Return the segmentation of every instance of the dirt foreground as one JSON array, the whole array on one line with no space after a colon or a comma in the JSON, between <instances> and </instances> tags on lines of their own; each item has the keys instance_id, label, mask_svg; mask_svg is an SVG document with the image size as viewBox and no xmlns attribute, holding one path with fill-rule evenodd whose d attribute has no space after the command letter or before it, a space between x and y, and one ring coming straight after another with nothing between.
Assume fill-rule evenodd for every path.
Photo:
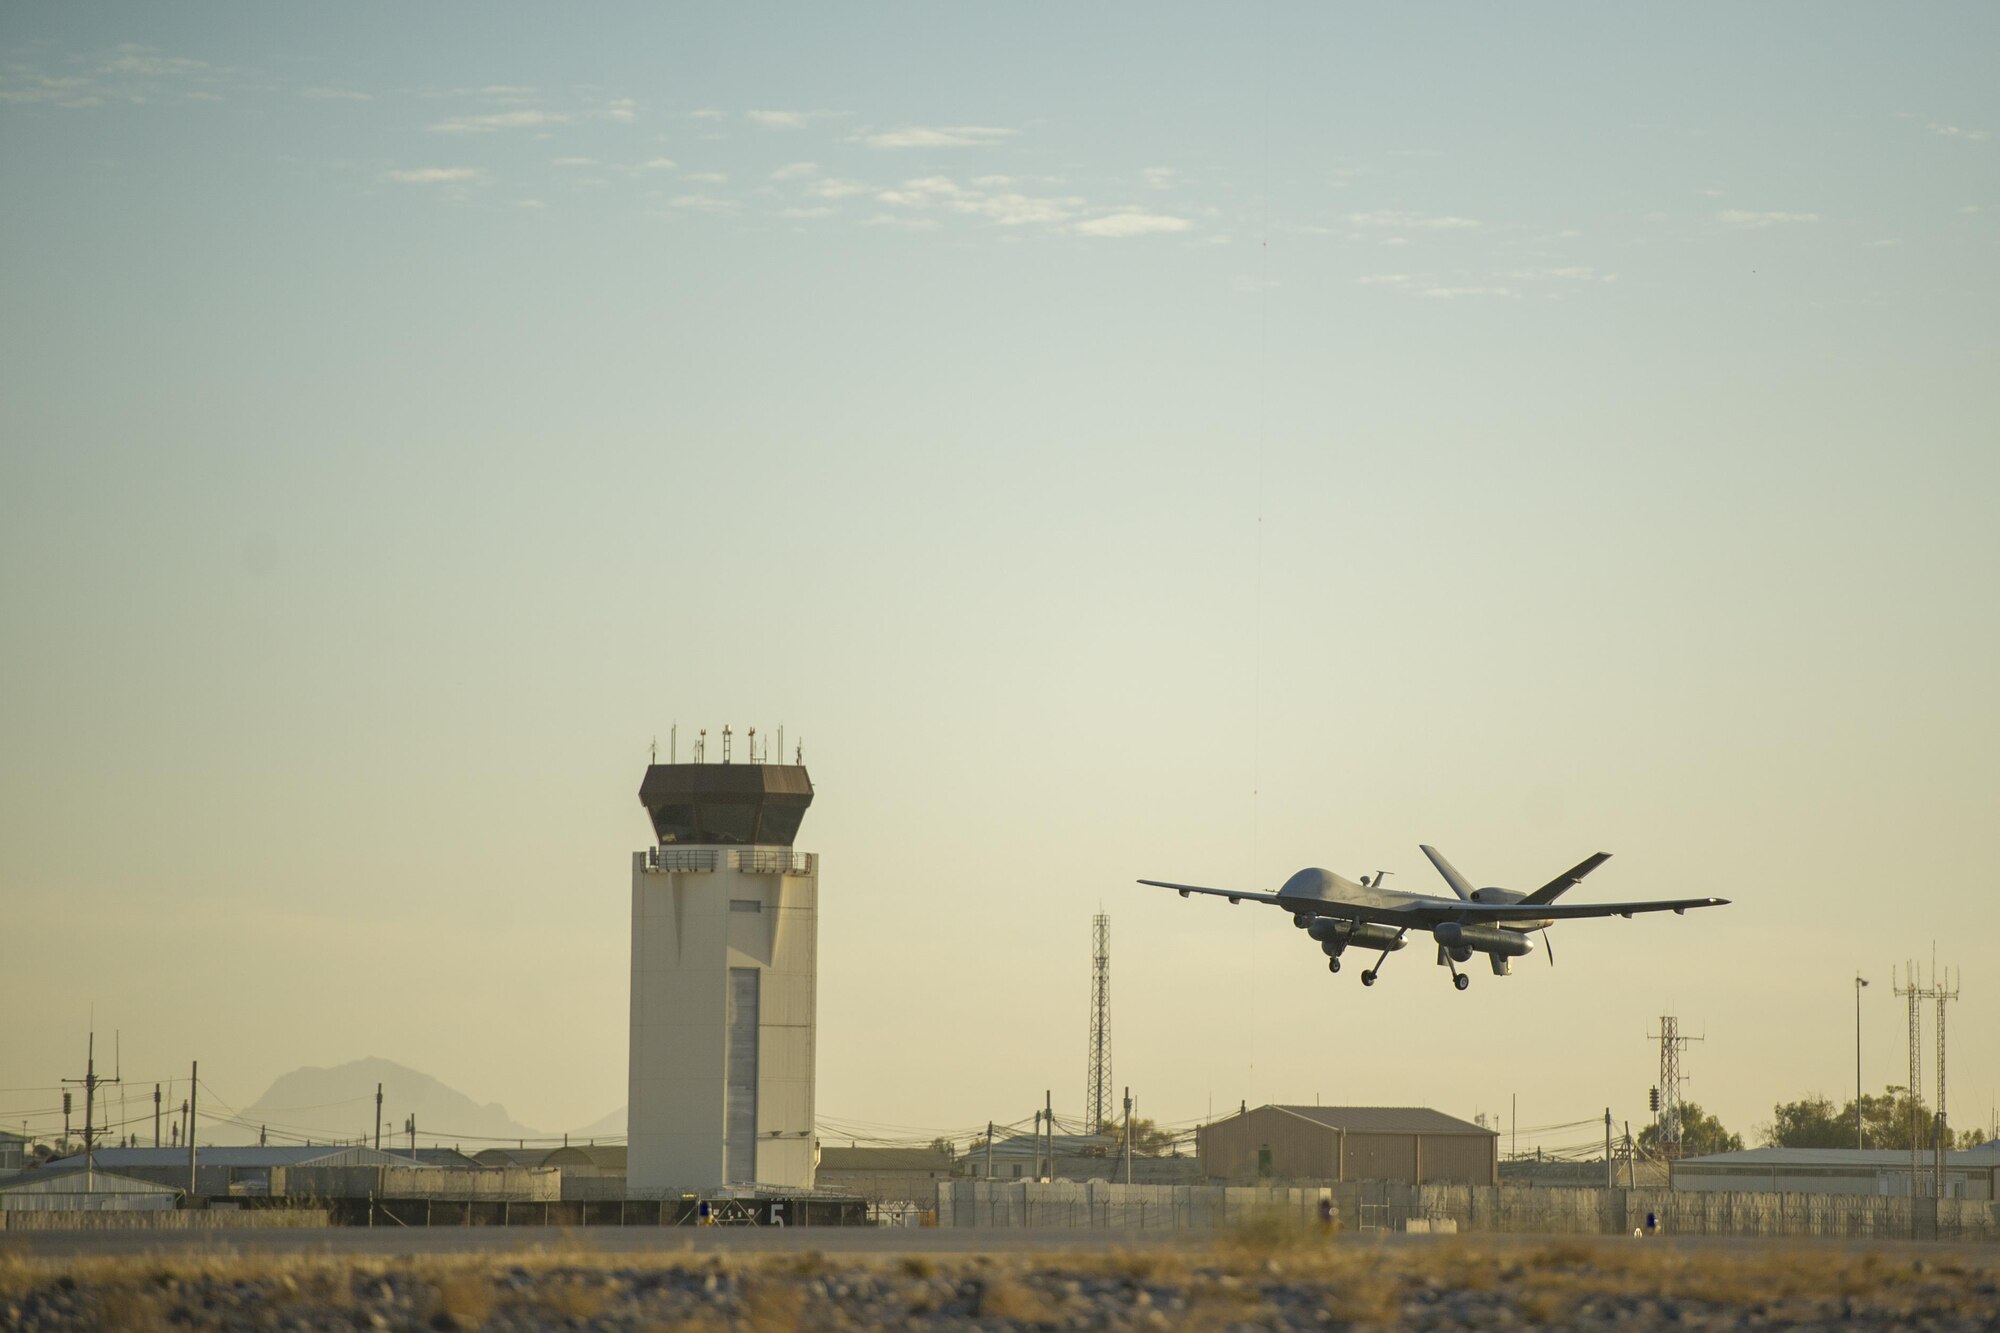
<instances>
[{"instance_id":1,"label":"dirt foreground","mask_svg":"<svg viewBox=\"0 0 2000 1333\"><path fill-rule=\"evenodd\" d=\"M704 1252L598 1253L575 1241L518 1253L397 1257L241 1253L222 1248L112 1257L42 1257L0 1249L0 1327L23 1330L122 1329L876 1329L1321 1329L1366 1326L1453 1328L1514 1326L1727 1328L1814 1325L1947 1329L2000 1329L2000 1252L1959 1247L1682 1247L1627 1240L1465 1238L1393 1244L1250 1227L1218 1239L1105 1253L844 1255Z\"/></svg>"}]
</instances>

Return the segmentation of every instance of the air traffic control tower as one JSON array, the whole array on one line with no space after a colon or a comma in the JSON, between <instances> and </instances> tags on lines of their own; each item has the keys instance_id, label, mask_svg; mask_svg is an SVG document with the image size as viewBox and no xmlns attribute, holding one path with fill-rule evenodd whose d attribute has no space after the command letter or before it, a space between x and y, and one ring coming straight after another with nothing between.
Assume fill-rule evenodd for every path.
<instances>
[{"instance_id":1,"label":"air traffic control tower","mask_svg":"<svg viewBox=\"0 0 2000 1333\"><path fill-rule=\"evenodd\" d=\"M656 843L633 857L627 1191L636 1198L738 1185L810 1189L814 1181L817 888L817 856L794 850L794 841L814 791L803 765L728 762L649 765L639 795L652 820Z\"/></svg>"}]
</instances>

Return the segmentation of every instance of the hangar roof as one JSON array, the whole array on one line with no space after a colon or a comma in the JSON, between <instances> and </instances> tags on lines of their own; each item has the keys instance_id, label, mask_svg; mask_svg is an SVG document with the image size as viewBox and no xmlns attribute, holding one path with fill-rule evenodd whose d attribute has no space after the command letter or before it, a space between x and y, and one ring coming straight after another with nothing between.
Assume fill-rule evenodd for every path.
<instances>
[{"instance_id":1,"label":"hangar roof","mask_svg":"<svg viewBox=\"0 0 2000 1333\"><path fill-rule=\"evenodd\" d=\"M1692 1165L1767 1169L1791 1167L1843 1167L1866 1171L1908 1169L1911 1159L1907 1149L1871 1150L1763 1147L1738 1151L1683 1158L1676 1163L1677 1168ZM1947 1166L1982 1166L2000 1162L2000 1153L1988 1151L1989 1145L1970 1151L1949 1151L1946 1156ZM1932 1152L1927 1148L1919 1151L1919 1172L1930 1171L1934 1165Z\"/></svg>"},{"instance_id":2,"label":"hangar roof","mask_svg":"<svg viewBox=\"0 0 2000 1333\"><path fill-rule=\"evenodd\" d=\"M930 1148L860 1147L822 1147L819 1166L821 1170L886 1171L939 1171L950 1174L956 1162L949 1154Z\"/></svg>"},{"instance_id":3,"label":"hangar roof","mask_svg":"<svg viewBox=\"0 0 2000 1333\"><path fill-rule=\"evenodd\" d=\"M1275 1109L1286 1111L1334 1128L1354 1133L1409 1133L1436 1134L1440 1133L1497 1135L1497 1131L1453 1117L1432 1109L1417 1107L1347 1107L1286 1105L1278 1104Z\"/></svg>"},{"instance_id":4,"label":"hangar roof","mask_svg":"<svg viewBox=\"0 0 2000 1333\"><path fill-rule=\"evenodd\" d=\"M196 1147L196 1160L201 1167L263 1168L274 1166L333 1165L406 1166L410 1159L367 1147L323 1145L244 1146L226 1145ZM170 1147L95 1148L93 1156L98 1169L186 1166L190 1154L187 1146ZM84 1165L81 1153L61 1160L63 1164Z\"/></svg>"}]
</instances>

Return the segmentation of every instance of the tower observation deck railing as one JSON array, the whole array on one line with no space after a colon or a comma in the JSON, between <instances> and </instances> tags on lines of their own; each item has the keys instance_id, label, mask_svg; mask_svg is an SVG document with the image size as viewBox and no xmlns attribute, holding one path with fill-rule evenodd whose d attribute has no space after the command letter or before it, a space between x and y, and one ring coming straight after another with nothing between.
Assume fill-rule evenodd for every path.
<instances>
[{"instance_id":1,"label":"tower observation deck railing","mask_svg":"<svg viewBox=\"0 0 2000 1333\"><path fill-rule=\"evenodd\" d=\"M787 847L755 847L736 849L667 847L656 846L646 850L645 870L656 873L712 872L722 868L733 868L748 874L803 875L814 873L817 853L799 852Z\"/></svg>"},{"instance_id":2,"label":"tower observation deck railing","mask_svg":"<svg viewBox=\"0 0 2000 1333\"><path fill-rule=\"evenodd\" d=\"M717 869L719 853L711 849L692 849L655 846L647 851L646 870L657 872L712 872Z\"/></svg>"},{"instance_id":3,"label":"tower observation deck railing","mask_svg":"<svg viewBox=\"0 0 2000 1333\"><path fill-rule=\"evenodd\" d=\"M761 847L741 850L735 853L737 869L742 872L756 874L800 875L812 873L816 854L798 852L790 848L767 848Z\"/></svg>"}]
</instances>

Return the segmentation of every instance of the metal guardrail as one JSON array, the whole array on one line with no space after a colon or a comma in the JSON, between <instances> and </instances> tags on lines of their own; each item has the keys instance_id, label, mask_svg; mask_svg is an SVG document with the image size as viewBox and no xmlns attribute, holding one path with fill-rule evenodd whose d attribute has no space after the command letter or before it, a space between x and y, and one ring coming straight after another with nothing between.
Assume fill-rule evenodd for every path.
<instances>
[{"instance_id":1,"label":"metal guardrail","mask_svg":"<svg viewBox=\"0 0 2000 1333\"><path fill-rule=\"evenodd\" d=\"M800 853L788 848L752 848L735 853L737 869L743 873L791 875L811 873L814 857L813 853Z\"/></svg>"},{"instance_id":2,"label":"metal guardrail","mask_svg":"<svg viewBox=\"0 0 2000 1333\"><path fill-rule=\"evenodd\" d=\"M718 855L714 850L679 849L667 847L654 847L647 851L646 870L658 872L712 872L717 869Z\"/></svg>"}]
</instances>

